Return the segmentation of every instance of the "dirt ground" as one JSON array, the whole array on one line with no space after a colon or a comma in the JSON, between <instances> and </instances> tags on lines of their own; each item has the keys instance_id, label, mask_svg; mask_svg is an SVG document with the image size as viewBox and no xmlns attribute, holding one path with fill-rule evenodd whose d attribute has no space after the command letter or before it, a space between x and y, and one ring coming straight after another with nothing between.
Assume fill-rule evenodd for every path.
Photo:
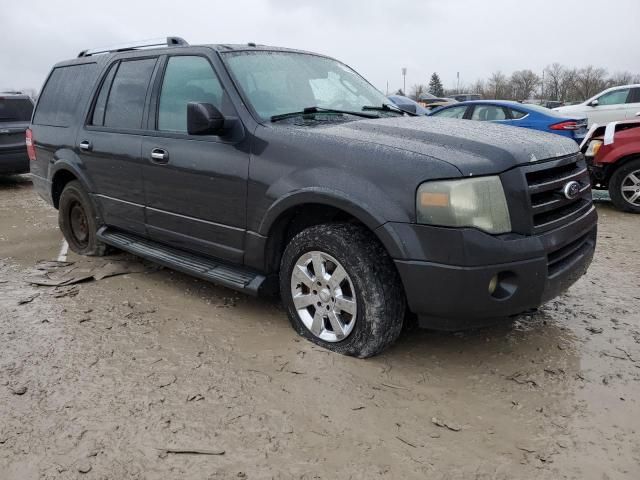
<instances>
[{"instance_id":1,"label":"dirt ground","mask_svg":"<svg viewBox=\"0 0 640 480\"><path fill-rule=\"evenodd\" d=\"M336 479L406 478L435 479L640 479L640 217L614 211L606 202L599 202L600 226L598 252L589 273L560 298L544 306L539 313L507 325L458 334L415 331L405 333L391 349L374 359L360 360L329 353L297 338L277 300L251 298L119 255L141 271L67 287L36 287L25 282L39 260L56 260L62 241L54 211L37 198L25 176L0 179L0 479ZM88 259L69 254L68 260L88 269L105 263L105 259Z\"/></svg>"}]
</instances>

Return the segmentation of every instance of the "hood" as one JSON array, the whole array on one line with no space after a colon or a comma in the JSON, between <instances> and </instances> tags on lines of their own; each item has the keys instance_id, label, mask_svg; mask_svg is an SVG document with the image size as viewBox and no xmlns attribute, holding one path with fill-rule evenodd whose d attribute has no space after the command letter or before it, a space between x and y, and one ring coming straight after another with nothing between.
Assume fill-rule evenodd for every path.
<instances>
[{"instance_id":1,"label":"hood","mask_svg":"<svg viewBox=\"0 0 640 480\"><path fill-rule=\"evenodd\" d=\"M487 122L430 117L394 117L390 118L354 121L320 128L324 133L350 141L363 141L409 151L446 162L456 167L464 176L496 174L517 166L577 153L578 143L562 136L511 126L504 126Z\"/></svg>"},{"instance_id":2,"label":"hood","mask_svg":"<svg viewBox=\"0 0 640 480\"><path fill-rule=\"evenodd\" d=\"M575 104L577 105L573 105L558 107L554 108L553 110L559 113L564 114L581 114L579 113L585 114L585 105L583 104Z\"/></svg>"}]
</instances>

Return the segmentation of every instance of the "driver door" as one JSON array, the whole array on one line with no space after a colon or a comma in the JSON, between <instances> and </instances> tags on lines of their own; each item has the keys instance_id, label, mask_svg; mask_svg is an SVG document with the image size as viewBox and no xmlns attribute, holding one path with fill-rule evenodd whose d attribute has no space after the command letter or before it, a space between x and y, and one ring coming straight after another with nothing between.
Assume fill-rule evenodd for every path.
<instances>
[{"instance_id":1,"label":"driver door","mask_svg":"<svg viewBox=\"0 0 640 480\"><path fill-rule=\"evenodd\" d=\"M596 123L600 125L615 121L620 121L625 120L626 116L627 102L631 89L625 88L606 93L597 98L598 104L591 107L592 111L588 115L591 124Z\"/></svg>"}]
</instances>

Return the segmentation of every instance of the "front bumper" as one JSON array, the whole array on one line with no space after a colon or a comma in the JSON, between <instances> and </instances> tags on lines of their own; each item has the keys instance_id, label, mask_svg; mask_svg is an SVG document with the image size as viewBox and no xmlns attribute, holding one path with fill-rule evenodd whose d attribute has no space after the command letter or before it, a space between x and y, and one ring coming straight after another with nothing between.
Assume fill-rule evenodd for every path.
<instances>
[{"instance_id":1,"label":"front bumper","mask_svg":"<svg viewBox=\"0 0 640 480\"><path fill-rule=\"evenodd\" d=\"M493 236L474 229L454 229L408 224L385 224L388 233L402 239L407 259L394 259L404 286L410 310L418 315L422 327L455 330L491 323L497 319L516 315L539 306L563 292L585 273L592 259L596 245L597 213L593 207L585 215L562 227L536 236L510 235ZM498 285L492 295L488 289L493 276L498 277Z\"/></svg>"},{"instance_id":2,"label":"front bumper","mask_svg":"<svg viewBox=\"0 0 640 480\"><path fill-rule=\"evenodd\" d=\"M25 148L21 149L0 149L0 174L15 174L28 173L30 169L30 162Z\"/></svg>"}]
</instances>

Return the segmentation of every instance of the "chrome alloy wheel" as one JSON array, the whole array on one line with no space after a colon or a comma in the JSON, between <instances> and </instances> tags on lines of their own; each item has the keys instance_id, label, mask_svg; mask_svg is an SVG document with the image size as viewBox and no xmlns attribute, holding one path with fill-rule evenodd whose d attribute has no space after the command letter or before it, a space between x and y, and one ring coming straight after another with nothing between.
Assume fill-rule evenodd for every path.
<instances>
[{"instance_id":1,"label":"chrome alloy wheel","mask_svg":"<svg viewBox=\"0 0 640 480\"><path fill-rule=\"evenodd\" d=\"M621 187L621 192L622 196L627 202L636 207L640 207L640 169L630 173L626 176L622 182Z\"/></svg>"},{"instance_id":2,"label":"chrome alloy wheel","mask_svg":"<svg viewBox=\"0 0 640 480\"><path fill-rule=\"evenodd\" d=\"M357 316L357 303L353 284L343 266L332 256L320 251L310 251L302 255L295 264L291 276L291 291L293 303L300 319L306 327L313 335L326 342L338 342L345 339L352 331L355 325Z\"/></svg>"}]
</instances>

